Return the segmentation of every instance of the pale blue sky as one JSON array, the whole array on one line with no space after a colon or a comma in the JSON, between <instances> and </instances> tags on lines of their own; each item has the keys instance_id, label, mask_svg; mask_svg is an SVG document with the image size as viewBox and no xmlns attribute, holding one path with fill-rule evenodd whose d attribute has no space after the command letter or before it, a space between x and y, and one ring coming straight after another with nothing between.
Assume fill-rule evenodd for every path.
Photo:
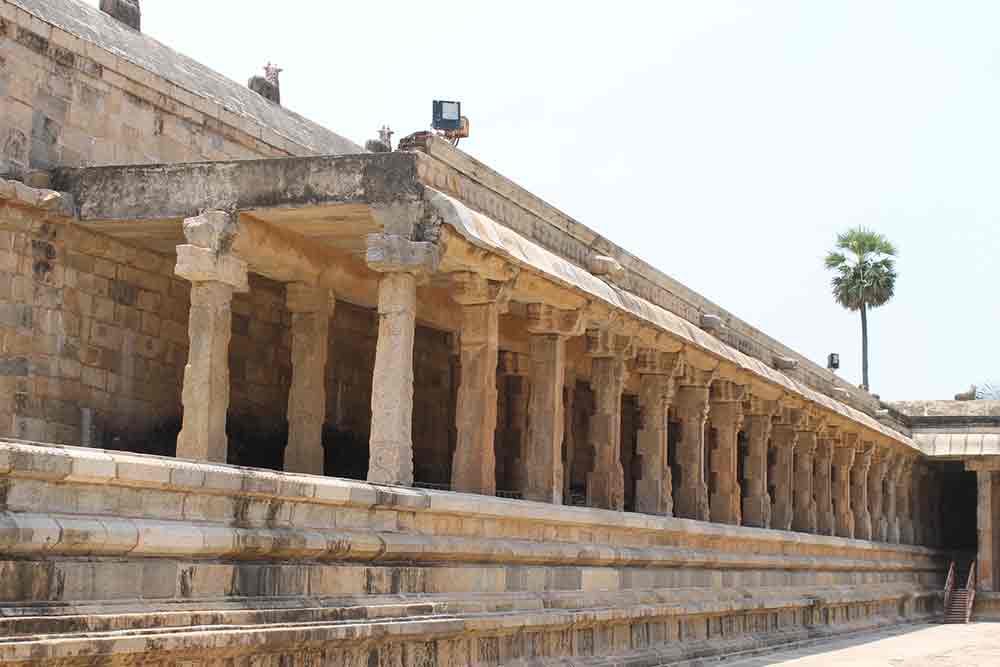
<instances>
[{"instance_id":1,"label":"pale blue sky","mask_svg":"<svg viewBox=\"0 0 1000 667\"><path fill-rule=\"evenodd\" d=\"M462 148L694 289L821 364L830 350L841 353L843 377L860 383L860 320L833 303L821 259L839 230L863 223L889 236L900 248L898 297L871 316L871 387L885 399L948 398L972 383L1000 379L997 347L1000 342L998 161L1000 157L1000 3L988 1L688 2L377 2L144 0L144 31L242 83L270 59L281 65L283 103L361 144L385 121L401 136L428 126L432 98L460 99L473 130Z\"/></svg>"}]
</instances>

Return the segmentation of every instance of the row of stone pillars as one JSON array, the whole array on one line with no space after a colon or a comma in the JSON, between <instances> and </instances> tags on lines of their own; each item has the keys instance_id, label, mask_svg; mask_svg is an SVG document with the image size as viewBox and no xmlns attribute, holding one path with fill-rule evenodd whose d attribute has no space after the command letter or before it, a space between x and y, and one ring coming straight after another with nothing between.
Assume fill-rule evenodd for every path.
<instances>
[{"instance_id":1,"label":"row of stone pillars","mask_svg":"<svg viewBox=\"0 0 1000 667\"><path fill-rule=\"evenodd\" d=\"M566 492L563 449L572 422L567 413L566 342L571 337L585 335L593 400L587 439L593 462L585 483L588 506L623 510L625 493L621 453L622 396L628 373L638 374L640 419L636 443L639 470L634 489L636 511L723 523L891 541L932 541L937 531L929 493L913 497L913 459L878 455L873 443L859 442L858 434L842 432L794 400L770 401L751 395L746 385L719 375L718 363L634 344L637 338L614 326L586 329L582 312L532 302L526 311L529 352L523 380L530 388L518 437L520 490L525 499L560 504ZM184 418L177 449L178 456L219 462L226 459L225 422L229 399L228 350L233 292L247 290L247 265L231 252L236 226L231 214L210 211L184 223L188 243L178 247L177 274L191 281L190 348L182 395ZM437 267L438 247L389 235L374 235L368 238L367 266L378 273L378 335L372 389L369 482L412 485L413 354L417 284ZM500 317L507 305L506 285L473 273L451 274L454 300L461 306L460 357L452 479L453 490L491 495L496 494L495 440ZM329 328L336 301L328 288L318 284L294 283L287 286L287 307L291 314L292 375L288 406L289 439L285 457L286 471L323 474L322 432L326 406L325 381ZM668 444L671 418L680 427L677 442ZM673 446L676 477L671 472L669 447ZM566 457L572 459L574 446L570 440Z\"/></svg>"}]
</instances>

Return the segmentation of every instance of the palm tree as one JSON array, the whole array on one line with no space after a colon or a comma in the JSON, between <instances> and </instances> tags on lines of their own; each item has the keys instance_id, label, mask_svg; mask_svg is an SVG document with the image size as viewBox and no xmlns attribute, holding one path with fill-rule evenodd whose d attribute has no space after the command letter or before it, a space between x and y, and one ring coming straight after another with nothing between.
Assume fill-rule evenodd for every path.
<instances>
[{"instance_id":1,"label":"palm tree","mask_svg":"<svg viewBox=\"0 0 1000 667\"><path fill-rule=\"evenodd\" d=\"M825 257L825 266L837 273L832 280L833 296L839 304L851 311L860 311L862 324L863 388L869 390L867 310L884 305L893 297L897 275L895 266L896 247L884 236L860 226L837 235L836 248Z\"/></svg>"}]
</instances>

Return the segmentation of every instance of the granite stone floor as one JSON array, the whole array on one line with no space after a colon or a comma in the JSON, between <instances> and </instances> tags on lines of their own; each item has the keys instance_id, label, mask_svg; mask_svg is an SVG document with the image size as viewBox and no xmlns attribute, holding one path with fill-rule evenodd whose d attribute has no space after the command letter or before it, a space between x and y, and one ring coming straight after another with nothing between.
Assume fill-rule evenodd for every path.
<instances>
[{"instance_id":1,"label":"granite stone floor","mask_svg":"<svg viewBox=\"0 0 1000 667\"><path fill-rule=\"evenodd\" d=\"M1000 623L973 623L966 625L924 625L890 629L827 642L797 649L783 650L757 657L727 660L718 664L728 667L823 667L843 665L856 667L1000 667Z\"/></svg>"}]
</instances>

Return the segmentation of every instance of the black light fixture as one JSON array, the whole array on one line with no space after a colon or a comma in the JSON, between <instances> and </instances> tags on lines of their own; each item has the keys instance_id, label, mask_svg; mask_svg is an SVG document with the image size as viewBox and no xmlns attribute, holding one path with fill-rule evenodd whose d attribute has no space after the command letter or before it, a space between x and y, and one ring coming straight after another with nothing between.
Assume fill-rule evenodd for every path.
<instances>
[{"instance_id":1,"label":"black light fixture","mask_svg":"<svg viewBox=\"0 0 1000 667\"><path fill-rule=\"evenodd\" d=\"M455 132L461 129L461 103L456 101L433 100L433 110L432 125L433 129L445 132Z\"/></svg>"},{"instance_id":2,"label":"black light fixture","mask_svg":"<svg viewBox=\"0 0 1000 667\"><path fill-rule=\"evenodd\" d=\"M828 370L836 370L840 368L840 358L838 353L830 353L828 356Z\"/></svg>"}]
</instances>

